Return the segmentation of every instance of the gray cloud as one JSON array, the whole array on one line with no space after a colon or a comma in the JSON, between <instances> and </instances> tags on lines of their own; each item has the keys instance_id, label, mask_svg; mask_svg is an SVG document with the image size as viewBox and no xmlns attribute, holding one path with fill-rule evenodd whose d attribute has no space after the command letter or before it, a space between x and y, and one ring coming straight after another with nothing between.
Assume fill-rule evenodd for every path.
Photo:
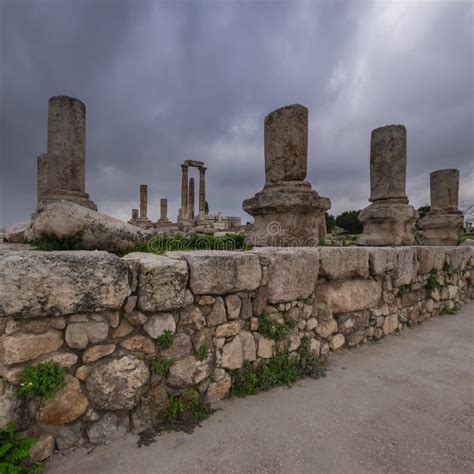
<instances>
[{"instance_id":1,"label":"gray cloud","mask_svg":"<svg viewBox=\"0 0 474 474\"><path fill-rule=\"evenodd\" d=\"M211 210L246 217L240 203L261 189L263 182L263 118L269 111L289 103L302 103L310 108L309 179L320 194L331 198L335 214L347 208L364 208L369 193L368 168L370 130L384 124L404 123L408 130L408 194L416 207L429 201L429 171L442 167L459 167L463 177L462 198L474 199L473 135L473 12L469 3L342 2L198 1L194 2L98 1L4 1L0 3L1 55L2 62L0 128L1 177L0 186L0 225L7 226L28 217L35 205L35 157L46 149L47 101L51 95L66 94L81 98L87 105L87 190L102 211L126 219L137 203L139 183L149 184L152 218L158 218L158 198L169 198L171 217L176 215L180 197L180 163L189 157L208 163L208 198Z\"/></svg>"}]
</instances>

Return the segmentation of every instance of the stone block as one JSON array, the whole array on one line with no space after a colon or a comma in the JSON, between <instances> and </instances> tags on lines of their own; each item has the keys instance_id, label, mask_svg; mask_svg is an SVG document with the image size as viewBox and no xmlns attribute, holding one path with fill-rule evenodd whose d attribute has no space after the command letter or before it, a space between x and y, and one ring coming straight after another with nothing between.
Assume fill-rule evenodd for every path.
<instances>
[{"instance_id":1,"label":"stone block","mask_svg":"<svg viewBox=\"0 0 474 474\"><path fill-rule=\"evenodd\" d=\"M319 249L320 264L319 273L322 277L333 280L354 277L367 278L369 275L369 254L367 249L354 247L348 248L323 247Z\"/></svg>"},{"instance_id":2,"label":"stone block","mask_svg":"<svg viewBox=\"0 0 474 474\"><path fill-rule=\"evenodd\" d=\"M397 248L397 262L394 277L394 284L397 286L406 285L415 281L419 270L419 264L417 256L417 247Z\"/></svg>"},{"instance_id":3,"label":"stone block","mask_svg":"<svg viewBox=\"0 0 474 474\"><path fill-rule=\"evenodd\" d=\"M144 253L130 253L123 258L127 260L139 261L138 294L138 306L141 311L154 312L178 309L184 306L185 295L188 278L188 267L184 260L159 255Z\"/></svg>"},{"instance_id":4,"label":"stone block","mask_svg":"<svg viewBox=\"0 0 474 474\"><path fill-rule=\"evenodd\" d=\"M345 281L338 281L321 284L316 286L316 302L323 303L330 307L334 314L352 312L371 308L380 304L382 289L381 283L373 280L349 280Z\"/></svg>"},{"instance_id":5,"label":"stone block","mask_svg":"<svg viewBox=\"0 0 474 474\"><path fill-rule=\"evenodd\" d=\"M433 268L437 270L442 270L445 262L446 256L446 252L445 248L441 247L433 246L421 246L417 248L420 274L424 275L430 273Z\"/></svg>"},{"instance_id":6,"label":"stone block","mask_svg":"<svg viewBox=\"0 0 474 474\"><path fill-rule=\"evenodd\" d=\"M369 262L370 274L373 276L383 275L389 272L393 271L396 266L397 262L397 249L389 247L366 247L369 254Z\"/></svg>"},{"instance_id":7,"label":"stone block","mask_svg":"<svg viewBox=\"0 0 474 474\"><path fill-rule=\"evenodd\" d=\"M184 258L187 262L190 270L190 287L194 294L210 294L219 295L244 291L252 291L258 288L260 284L262 274L258 256L251 252L207 251L196 251L182 254Z\"/></svg>"},{"instance_id":8,"label":"stone block","mask_svg":"<svg viewBox=\"0 0 474 474\"><path fill-rule=\"evenodd\" d=\"M308 298L314 290L317 281L319 269L319 253L317 248L281 248L263 247L254 251L262 260L268 264L268 273L269 277L268 288L268 301L273 304Z\"/></svg>"},{"instance_id":9,"label":"stone block","mask_svg":"<svg viewBox=\"0 0 474 474\"><path fill-rule=\"evenodd\" d=\"M119 309L130 294L128 279L128 266L123 260L107 252L63 251L59 252L18 252L0 256L0 315L18 318L25 317L52 317L80 313Z\"/></svg>"}]
</instances>

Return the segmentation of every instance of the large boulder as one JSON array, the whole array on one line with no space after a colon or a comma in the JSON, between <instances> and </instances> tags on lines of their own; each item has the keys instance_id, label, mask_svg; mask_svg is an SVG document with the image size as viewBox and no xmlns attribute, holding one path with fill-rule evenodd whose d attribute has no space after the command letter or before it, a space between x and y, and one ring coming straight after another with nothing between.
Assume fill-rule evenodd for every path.
<instances>
[{"instance_id":1,"label":"large boulder","mask_svg":"<svg viewBox=\"0 0 474 474\"><path fill-rule=\"evenodd\" d=\"M185 300L186 289L188 278L188 267L184 260L148 253L130 253L124 257L124 260L138 262L139 266L138 289L138 306L141 311L154 312L165 311L174 309L178 309L184 306Z\"/></svg>"},{"instance_id":2,"label":"large boulder","mask_svg":"<svg viewBox=\"0 0 474 474\"><path fill-rule=\"evenodd\" d=\"M143 393L150 378L150 373L146 363L132 355L126 355L120 358L98 363L87 378L86 385L89 399L100 408L106 410L128 410L134 407Z\"/></svg>"},{"instance_id":3,"label":"large boulder","mask_svg":"<svg viewBox=\"0 0 474 474\"><path fill-rule=\"evenodd\" d=\"M309 247L285 248L281 248L264 247L255 250L263 265L268 265L268 301L273 304L307 298L314 290L317 281L319 269L319 254L318 249Z\"/></svg>"},{"instance_id":4,"label":"large boulder","mask_svg":"<svg viewBox=\"0 0 474 474\"><path fill-rule=\"evenodd\" d=\"M9 317L48 317L87 312L95 312L119 309L131 292L128 279L128 266L126 262L114 255L106 252L70 251L66 252L21 252L9 254L0 257L0 314Z\"/></svg>"},{"instance_id":5,"label":"large boulder","mask_svg":"<svg viewBox=\"0 0 474 474\"><path fill-rule=\"evenodd\" d=\"M68 201L58 201L48 205L38 213L25 233L26 240L31 241L46 235L53 235L60 238L77 238L84 249L112 250L121 250L138 243L145 243L152 237L152 233L121 221L117 219Z\"/></svg>"},{"instance_id":6,"label":"large boulder","mask_svg":"<svg viewBox=\"0 0 474 474\"><path fill-rule=\"evenodd\" d=\"M29 230L30 226L30 221L26 222L22 222L11 226L5 234L5 240L10 243L14 243L21 244L26 243L25 233Z\"/></svg>"},{"instance_id":7,"label":"large boulder","mask_svg":"<svg viewBox=\"0 0 474 474\"><path fill-rule=\"evenodd\" d=\"M215 294L219 295L233 292L248 291L253 291L260 285L261 277L261 269L257 255L251 252L211 251L196 251L182 254L190 267L190 287L194 294Z\"/></svg>"}]
</instances>

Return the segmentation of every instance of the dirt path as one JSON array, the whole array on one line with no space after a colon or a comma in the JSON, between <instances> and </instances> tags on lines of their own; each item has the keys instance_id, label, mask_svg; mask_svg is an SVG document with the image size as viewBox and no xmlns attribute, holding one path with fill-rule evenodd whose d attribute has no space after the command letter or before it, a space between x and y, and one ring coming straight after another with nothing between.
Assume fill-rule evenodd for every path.
<instances>
[{"instance_id":1,"label":"dirt path","mask_svg":"<svg viewBox=\"0 0 474 474\"><path fill-rule=\"evenodd\" d=\"M170 433L158 437L157 442L148 447L137 448L135 438L131 435L111 445L97 448L90 454L81 449L67 457L56 457L49 465L48 473L62 474L177 473L313 473L322 472L351 474L356 473L467 473L474 472L474 439L473 432L474 388L474 302L456 315L439 317L375 344L369 344L357 350L344 350L331 357L328 377L318 381L306 380L290 389L282 388L252 397L221 402L223 410L218 412L192 434Z\"/></svg>"}]
</instances>

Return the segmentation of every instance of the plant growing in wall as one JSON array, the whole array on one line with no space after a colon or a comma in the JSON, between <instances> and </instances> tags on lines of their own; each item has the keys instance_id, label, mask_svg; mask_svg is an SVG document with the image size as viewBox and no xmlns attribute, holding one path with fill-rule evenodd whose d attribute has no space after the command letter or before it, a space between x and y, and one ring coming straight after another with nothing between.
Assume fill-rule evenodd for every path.
<instances>
[{"instance_id":1,"label":"plant growing in wall","mask_svg":"<svg viewBox=\"0 0 474 474\"><path fill-rule=\"evenodd\" d=\"M61 388L65 386L65 377L67 370L54 362L47 362L34 367L26 367L22 373L21 380L17 390L18 395L31 399L37 396L46 399L50 398L56 395L57 391Z\"/></svg>"},{"instance_id":2,"label":"plant growing in wall","mask_svg":"<svg viewBox=\"0 0 474 474\"><path fill-rule=\"evenodd\" d=\"M431 294L433 291L439 288L438 274L438 270L436 268L432 268L430 275L425 286L426 290Z\"/></svg>"},{"instance_id":3,"label":"plant growing in wall","mask_svg":"<svg viewBox=\"0 0 474 474\"><path fill-rule=\"evenodd\" d=\"M170 348L172 346L174 339L174 334L169 330L165 330L163 334L157 337L156 342L157 346L161 349L165 350Z\"/></svg>"},{"instance_id":4,"label":"plant growing in wall","mask_svg":"<svg viewBox=\"0 0 474 474\"><path fill-rule=\"evenodd\" d=\"M38 441L34 438L24 438L15 431L13 422L9 422L4 429L0 429L0 472L7 474L41 474L43 471L43 466L39 464L29 465L29 454L30 448Z\"/></svg>"},{"instance_id":5,"label":"plant growing in wall","mask_svg":"<svg viewBox=\"0 0 474 474\"><path fill-rule=\"evenodd\" d=\"M443 270L447 275L450 279L453 276L454 272L453 267L447 262L445 262L443 266Z\"/></svg>"},{"instance_id":6,"label":"plant growing in wall","mask_svg":"<svg viewBox=\"0 0 474 474\"><path fill-rule=\"evenodd\" d=\"M207 359L209 350L207 346L208 345L203 344L195 354L196 359L202 362L203 361Z\"/></svg>"},{"instance_id":7,"label":"plant growing in wall","mask_svg":"<svg viewBox=\"0 0 474 474\"><path fill-rule=\"evenodd\" d=\"M292 320L285 323L278 323L272 320L264 314L259 317L258 332L265 337L272 339L276 341L280 341L288 334L289 330L295 326L295 321Z\"/></svg>"},{"instance_id":8,"label":"plant growing in wall","mask_svg":"<svg viewBox=\"0 0 474 474\"><path fill-rule=\"evenodd\" d=\"M168 373L173 364L173 361L169 359L161 358L155 358L151 363L151 368L154 373L160 376L166 376Z\"/></svg>"},{"instance_id":9,"label":"plant growing in wall","mask_svg":"<svg viewBox=\"0 0 474 474\"><path fill-rule=\"evenodd\" d=\"M411 292L413 288L413 284L411 281L409 284L405 284L400 286L398 292L398 296L402 297L403 296Z\"/></svg>"}]
</instances>

